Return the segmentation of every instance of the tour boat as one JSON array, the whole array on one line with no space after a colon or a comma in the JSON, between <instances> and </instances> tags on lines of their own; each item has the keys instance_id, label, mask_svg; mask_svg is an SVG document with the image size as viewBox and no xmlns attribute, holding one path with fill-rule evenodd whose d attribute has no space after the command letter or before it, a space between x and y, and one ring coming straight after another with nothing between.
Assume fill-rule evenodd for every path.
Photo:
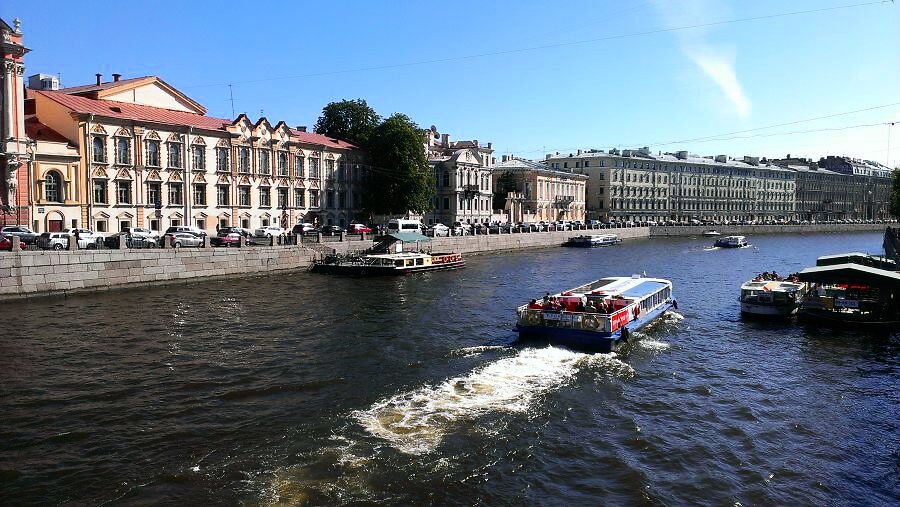
<instances>
[{"instance_id":1,"label":"tour boat","mask_svg":"<svg viewBox=\"0 0 900 507\"><path fill-rule=\"evenodd\" d=\"M446 270L464 267L465 261L460 253L429 253L418 250L419 244L431 241L431 239L418 233L410 232L398 232L381 237L377 245L365 253L337 254L327 255L315 261L311 268L311 272L360 276L399 275L427 271ZM417 247L415 251L403 251L403 245L414 243Z\"/></svg>"},{"instance_id":2,"label":"tour boat","mask_svg":"<svg viewBox=\"0 0 900 507\"><path fill-rule=\"evenodd\" d=\"M708 230L703 233L703 236L710 237L715 237L722 236L720 235L722 234L715 230Z\"/></svg>"},{"instance_id":3,"label":"tour boat","mask_svg":"<svg viewBox=\"0 0 900 507\"><path fill-rule=\"evenodd\" d=\"M748 246L745 236L728 236L717 239L714 246L721 248L742 248Z\"/></svg>"},{"instance_id":4,"label":"tour boat","mask_svg":"<svg viewBox=\"0 0 900 507\"><path fill-rule=\"evenodd\" d=\"M557 344L575 348L600 352L612 352L628 341L631 333L645 326L671 308L678 308L672 292L672 283L668 280L633 275L632 277L613 277L603 278L552 296L561 304L555 310L550 304L540 300L517 308L517 322L515 331L519 333L520 340L541 339ZM583 309L589 303L597 309Z\"/></svg>"},{"instance_id":5,"label":"tour boat","mask_svg":"<svg viewBox=\"0 0 900 507\"><path fill-rule=\"evenodd\" d=\"M584 248L611 246L622 242L621 241L616 234L598 234L594 235L582 235L569 238L564 244L564 246L575 247L586 247Z\"/></svg>"},{"instance_id":6,"label":"tour boat","mask_svg":"<svg viewBox=\"0 0 900 507\"><path fill-rule=\"evenodd\" d=\"M766 280L758 277L750 281L744 283L741 287L740 301L742 314L765 316L790 316L796 314L801 302L807 291L807 283L789 280Z\"/></svg>"},{"instance_id":7,"label":"tour boat","mask_svg":"<svg viewBox=\"0 0 900 507\"><path fill-rule=\"evenodd\" d=\"M900 329L900 273L854 263L844 263L821 266L805 269L798 274L800 280L810 283L810 289L802 300L798 313L798 317L812 324L819 324L870 328L875 327L895 331Z\"/></svg>"}]
</instances>

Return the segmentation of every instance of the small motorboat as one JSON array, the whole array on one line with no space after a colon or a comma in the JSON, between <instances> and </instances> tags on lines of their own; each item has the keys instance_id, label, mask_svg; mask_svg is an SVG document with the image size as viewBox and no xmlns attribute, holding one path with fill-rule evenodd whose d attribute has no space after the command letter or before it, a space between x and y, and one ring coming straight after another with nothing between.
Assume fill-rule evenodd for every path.
<instances>
[{"instance_id":1,"label":"small motorboat","mask_svg":"<svg viewBox=\"0 0 900 507\"><path fill-rule=\"evenodd\" d=\"M708 230L703 233L703 236L708 237L715 237L722 236L720 235L722 234L715 230Z\"/></svg>"},{"instance_id":2,"label":"small motorboat","mask_svg":"<svg viewBox=\"0 0 900 507\"><path fill-rule=\"evenodd\" d=\"M600 234L598 235L586 235L576 236L568 239L563 245L569 247L581 247L586 248L610 246L622 243L616 234Z\"/></svg>"},{"instance_id":3,"label":"small motorboat","mask_svg":"<svg viewBox=\"0 0 900 507\"><path fill-rule=\"evenodd\" d=\"M746 240L745 236L728 236L717 239L714 246L720 248L741 248L745 247L749 245Z\"/></svg>"},{"instance_id":4,"label":"small motorboat","mask_svg":"<svg viewBox=\"0 0 900 507\"><path fill-rule=\"evenodd\" d=\"M742 314L758 316L770 316L785 317L795 315L808 289L808 284L792 278L785 280L779 279L775 280L767 279L761 275L750 281L744 283L741 287L740 301Z\"/></svg>"}]
</instances>

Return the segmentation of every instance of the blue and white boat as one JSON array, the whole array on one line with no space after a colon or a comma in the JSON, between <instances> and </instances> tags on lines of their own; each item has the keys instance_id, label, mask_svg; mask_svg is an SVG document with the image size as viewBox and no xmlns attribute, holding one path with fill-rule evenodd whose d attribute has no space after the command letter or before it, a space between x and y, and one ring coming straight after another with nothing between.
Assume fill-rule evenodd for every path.
<instances>
[{"instance_id":1,"label":"blue and white boat","mask_svg":"<svg viewBox=\"0 0 900 507\"><path fill-rule=\"evenodd\" d=\"M630 277L613 277L603 278L558 294L550 295L517 308L517 324L515 329L519 334L520 340L537 339L569 347L600 352L612 352L628 341L631 333L649 324L671 308L677 308L677 303L673 296L672 283L668 280L634 275Z\"/></svg>"},{"instance_id":2,"label":"blue and white boat","mask_svg":"<svg viewBox=\"0 0 900 507\"><path fill-rule=\"evenodd\" d=\"M598 234L594 235L583 235L570 238L565 242L563 246L574 247L584 247L586 248L612 246L621 243L621 238L620 240L616 234Z\"/></svg>"}]
</instances>

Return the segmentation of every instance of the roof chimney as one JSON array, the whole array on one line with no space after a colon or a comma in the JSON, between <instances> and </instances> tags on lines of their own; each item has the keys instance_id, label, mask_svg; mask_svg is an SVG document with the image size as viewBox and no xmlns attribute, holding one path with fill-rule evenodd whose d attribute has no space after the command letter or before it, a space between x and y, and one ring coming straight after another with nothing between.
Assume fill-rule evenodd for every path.
<instances>
[{"instance_id":1,"label":"roof chimney","mask_svg":"<svg viewBox=\"0 0 900 507\"><path fill-rule=\"evenodd\" d=\"M102 74L98 73L96 75L96 85L101 85Z\"/></svg>"},{"instance_id":2,"label":"roof chimney","mask_svg":"<svg viewBox=\"0 0 900 507\"><path fill-rule=\"evenodd\" d=\"M115 73L112 74L114 82L119 82L121 77L121 74Z\"/></svg>"},{"instance_id":3,"label":"roof chimney","mask_svg":"<svg viewBox=\"0 0 900 507\"><path fill-rule=\"evenodd\" d=\"M297 126L296 129L297 130L301 132L307 132L307 126Z\"/></svg>"}]
</instances>

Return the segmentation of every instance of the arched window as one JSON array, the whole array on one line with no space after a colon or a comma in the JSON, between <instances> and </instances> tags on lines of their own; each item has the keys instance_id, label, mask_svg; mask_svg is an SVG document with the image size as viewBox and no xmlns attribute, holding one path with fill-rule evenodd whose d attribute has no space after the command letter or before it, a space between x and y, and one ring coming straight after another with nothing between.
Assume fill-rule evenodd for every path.
<instances>
[{"instance_id":1,"label":"arched window","mask_svg":"<svg viewBox=\"0 0 900 507\"><path fill-rule=\"evenodd\" d=\"M49 202L63 202L62 179L59 173L55 171L52 171L47 173L45 180L44 187L45 200Z\"/></svg>"},{"instance_id":2,"label":"arched window","mask_svg":"<svg viewBox=\"0 0 900 507\"><path fill-rule=\"evenodd\" d=\"M95 162L101 163L105 163L106 159L105 138L101 136L93 136L92 142L93 160Z\"/></svg>"}]
</instances>

